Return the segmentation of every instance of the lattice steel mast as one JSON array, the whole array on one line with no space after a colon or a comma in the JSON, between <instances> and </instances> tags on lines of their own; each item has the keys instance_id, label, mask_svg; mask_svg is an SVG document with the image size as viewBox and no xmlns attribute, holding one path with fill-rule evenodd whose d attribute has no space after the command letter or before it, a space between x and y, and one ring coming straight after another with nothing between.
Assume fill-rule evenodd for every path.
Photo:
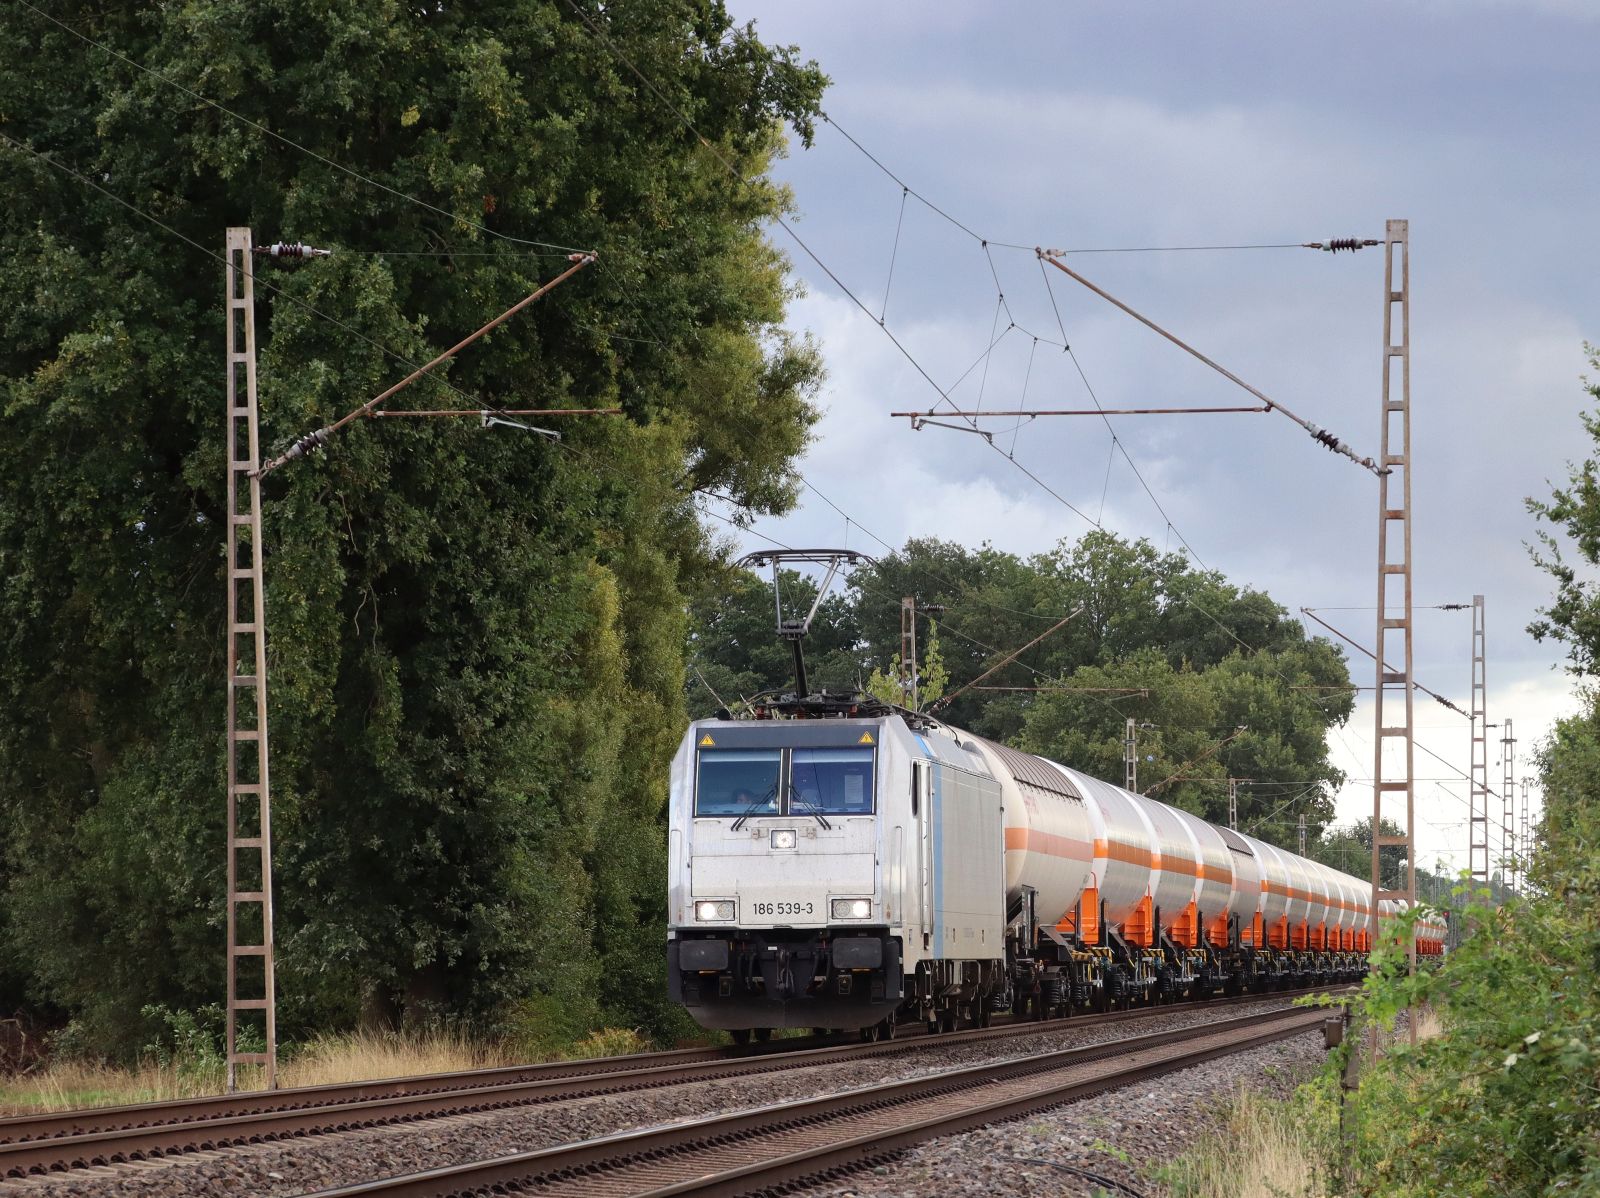
<instances>
[{"instance_id":1,"label":"lattice steel mast","mask_svg":"<svg viewBox=\"0 0 1600 1198\"><path fill-rule=\"evenodd\" d=\"M263 1066L268 1090L276 1087L276 1027L264 588L260 487L264 475L323 446L333 434L359 417L379 415L378 406L596 261L592 253L568 254L568 268L467 337L332 424L299 438L285 453L265 462L261 459L257 397L253 289L253 254L292 260L327 256L330 251L293 242L255 248L249 227L229 227L226 236L225 298L227 397L226 573L227 577L227 756L226 1075L229 1092L237 1088L239 1064ZM478 417L484 426L507 425L559 440L559 434L501 419L499 410L465 411L412 412L412 416ZM239 1048L240 1015L260 1011L263 1052L242 1052ZM526 410L529 415L616 414L620 409ZM240 704L244 690L255 702ZM241 639L248 639L249 650L240 652ZM260 960L260 972L246 964Z\"/></svg>"},{"instance_id":2,"label":"lattice steel mast","mask_svg":"<svg viewBox=\"0 0 1600 1198\"><path fill-rule=\"evenodd\" d=\"M266 655L259 465L260 450L256 376L251 229L232 227L226 232L227 506L227 805L227 941L226 1074L228 1091L236 1090L238 1065L262 1065L268 1090L276 1087L276 1041ZM240 1014L261 1012L263 1052L239 1051ZM241 939L241 917L251 934Z\"/></svg>"},{"instance_id":3,"label":"lattice steel mast","mask_svg":"<svg viewBox=\"0 0 1600 1198\"><path fill-rule=\"evenodd\" d=\"M1371 886L1374 921L1380 899L1415 901L1414 806L1414 689L1411 435L1409 373L1409 265L1407 220L1388 220L1386 230L1383 376L1379 490L1373 822L1372 827ZM1381 875L1381 848L1401 845L1407 857L1404 885L1387 889ZM1405 795L1405 826L1401 835L1382 834L1386 794ZM1389 742L1398 742L1400 763L1384 752ZM1399 654L1390 651L1389 636L1396 633L1402 643ZM1409 968L1415 970L1415 937L1408 946ZM1399 672L1386 665L1390 659L1404 662Z\"/></svg>"},{"instance_id":4,"label":"lattice steel mast","mask_svg":"<svg viewBox=\"0 0 1600 1198\"><path fill-rule=\"evenodd\" d=\"M1522 803L1520 811L1520 818L1518 842L1524 860L1519 872L1519 883L1524 889L1526 885L1526 859L1531 851L1530 826L1530 798L1532 778L1526 775L1521 779L1522 789Z\"/></svg>"},{"instance_id":5,"label":"lattice steel mast","mask_svg":"<svg viewBox=\"0 0 1600 1198\"><path fill-rule=\"evenodd\" d=\"M1488 886L1490 875L1489 822L1488 818L1486 680L1485 652L1486 640L1484 595L1473 595L1470 784L1469 821L1469 870L1474 886Z\"/></svg>"},{"instance_id":6,"label":"lattice steel mast","mask_svg":"<svg viewBox=\"0 0 1600 1198\"><path fill-rule=\"evenodd\" d=\"M1503 811L1502 820L1502 844L1505 861L1503 869L1503 883L1510 890L1515 890L1515 874L1518 845L1515 806L1515 787L1514 764L1516 739L1514 735L1512 718L1508 716L1503 720L1501 744L1503 773L1502 788Z\"/></svg>"}]
</instances>

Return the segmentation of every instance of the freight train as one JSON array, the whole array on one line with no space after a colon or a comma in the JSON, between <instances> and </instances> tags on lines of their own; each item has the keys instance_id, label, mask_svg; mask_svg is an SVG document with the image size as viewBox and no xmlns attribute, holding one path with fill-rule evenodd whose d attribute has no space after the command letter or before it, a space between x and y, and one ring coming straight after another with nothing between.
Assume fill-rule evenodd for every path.
<instances>
[{"instance_id":1,"label":"freight train","mask_svg":"<svg viewBox=\"0 0 1600 1198\"><path fill-rule=\"evenodd\" d=\"M1356 980L1375 933L1369 883L1064 766L861 695L755 708L750 719L718 718L693 722L672 763L670 797L668 962L671 993L702 1027L728 1030L740 1043L780 1028L850 1029L875 1039L914 1019L934 1030L985 1024L999 1010L1030 1018ZM1417 926L1417 952L1427 957L1443 951L1444 923L1430 915ZM1404 905L1383 900L1379 918Z\"/></svg>"}]
</instances>

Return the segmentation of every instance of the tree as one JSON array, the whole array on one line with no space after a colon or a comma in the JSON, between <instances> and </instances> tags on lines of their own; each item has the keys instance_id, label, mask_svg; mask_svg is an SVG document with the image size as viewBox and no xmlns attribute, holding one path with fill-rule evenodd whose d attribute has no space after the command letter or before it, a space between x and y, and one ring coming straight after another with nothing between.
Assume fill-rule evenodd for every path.
<instances>
[{"instance_id":1,"label":"tree","mask_svg":"<svg viewBox=\"0 0 1600 1198\"><path fill-rule=\"evenodd\" d=\"M1581 561L1591 568L1600 565L1600 471L1593 456L1576 465L1568 464L1568 485L1555 488L1548 502L1529 498L1527 508L1540 520L1554 527L1554 532L1541 529L1538 535L1543 552L1534 551L1534 562L1552 576L1557 586L1554 600L1528 628L1536 640L1555 639L1568 646L1570 670L1581 676L1594 677L1600 664L1600 581L1582 575L1563 555L1563 539L1571 542ZM1589 436L1600 443L1600 412L1584 412L1579 415ZM1591 367L1600 369L1600 350L1586 342L1585 348ZM1584 389L1591 398L1600 401L1600 383L1584 378Z\"/></svg>"},{"instance_id":2,"label":"tree","mask_svg":"<svg viewBox=\"0 0 1600 1198\"><path fill-rule=\"evenodd\" d=\"M600 263L401 397L411 407L625 407L625 419L569 423L561 446L464 421L384 421L350 427L326 452L267 479L266 518L282 1022L289 1035L312 1024L442 1013L577 1031L609 1018L666 1027L659 988L666 767L683 715L684 593L698 590L715 554L689 500L712 489L754 513L783 510L795 494L791 463L811 434L818 356L782 330L789 266L763 232L789 198L766 174L784 120L808 138L825 78L786 49L767 47L715 2L654 0L586 10L696 128L692 132L557 0L510 0L487 9L286 1L267 10L201 0L175 7L96 2L71 9L72 28L312 151L301 154L35 16L19 14L0 31L7 60L30 67L0 75L3 132L67 164L204 247L220 247L225 224L335 248L335 255L261 278L258 332L264 443L272 448L339 415L549 277L566 253L534 243L597 248ZM0 986L78 1018L95 1044L137 1044L145 1004L191 1007L221 994L222 636L221 272L214 261L37 158L0 148L7 203L0 215L0 479Z\"/></svg>"},{"instance_id":3,"label":"tree","mask_svg":"<svg viewBox=\"0 0 1600 1198\"><path fill-rule=\"evenodd\" d=\"M1266 595L1236 588L1214 572L1197 571L1182 554L1159 554L1147 540L1128 541L1100 529L1025 560L986 545L975 551L935 540L916 539L851 576L863 641L872 660L885 661L899 644L899 597L912 594L920 607L941 606L951 677L957 686L975 677L1073 612L1072 620L992 675L984 685L998 687L1037 687L1086 666L1108 666L1152 646L1175 668L1208 669L1234 654L1279 653L1303 647L1316 658L1295 666L1308 672L1307 683L1329 685L1348 683L1341 655L1325 642L1307 641L1300 626ZM968 691L941 712L952 723L996 739L1009 740L1021 734L1032 699L1028 691ZM1347 718L1349 703L1337 697L1326 702L1330 720Z\"/></svg>"}]
</instances>

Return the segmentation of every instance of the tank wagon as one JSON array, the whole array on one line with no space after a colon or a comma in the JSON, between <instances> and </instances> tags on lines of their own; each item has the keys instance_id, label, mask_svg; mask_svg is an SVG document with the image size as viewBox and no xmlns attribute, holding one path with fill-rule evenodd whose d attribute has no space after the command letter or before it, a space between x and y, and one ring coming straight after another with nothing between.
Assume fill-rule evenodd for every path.
<instances>
[{"instance_id":1,"label":"tank wagon","mask_svg":"<svg viewBox=\"0 0 1600 1198\"><path fill-rule=\"evenodd\" d=\"M808 709L819 718L715 718L692 724L672 764L670 801L668 966L672 994L703 1027L730 1030L738 1041L781 1027L860 1029L865 1036L891 1035L898 1021L919 1020L934 1029L986 1024L996 1010L1036 1017L1354 980L1364 972L1374 932L1369 883L1051 761L859 697ZM1419 956L1441 953L1445 926L1430 916L1416 930ZM1379 919L1404 906L1383 901Z\"/></svg>"}]
</instances>

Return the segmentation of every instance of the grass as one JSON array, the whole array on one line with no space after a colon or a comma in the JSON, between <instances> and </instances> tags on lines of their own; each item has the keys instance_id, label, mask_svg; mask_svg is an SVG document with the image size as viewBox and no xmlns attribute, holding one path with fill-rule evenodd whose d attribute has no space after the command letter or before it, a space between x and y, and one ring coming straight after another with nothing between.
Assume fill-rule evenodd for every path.
<instances>
[{"instance_id":1,"label":"grass","mask_svg":"<svg viewBox=\"0 0 1600 1198\"><path fill-rule=\"evenodd\" d=\"M1197 1150L1158 1170L1159 1177L1173 1198L1323 1198L1333 1192L1326 1188L1326 1166L1337 1138L1337 1111L1321 1083L1308 1083L1287 1101L1244 1088L1237 1092L1224 1117L1219 1134L1206 1140Z\"/></svg>"},{"instance_id":2,"label":"grass","mask_svg":"<svg viewBox=\"0 0 1600 1198\"><path fill-rule=\"evenodd\" d=\"M1189 1154L1152 1171L1171 1198L1330 1198L1338 1194L1339 1128L1339 1095L1331 1079L1323 1077L1303 1084L1287 1099L1241 1086L1223 1113L1217 1132ZM1441 1035L1442 1023L1433 1008L1415 1011L1419 1040Z\"/></svg>"},{"instance_id":3,"label":"grass","mask_svg":"<svg viewBox=\"0 0 1600 1198\"><path fill-rule=\"evenodd\" d=\"M528 1057L506 1045L473 1040L452 1031L418 1034L358 1034L320 1036L295 1047L279 1066L280 1087L317 1086L417 1074L463 1071L529 1062ZM24 1074L0 1076L0 1116L186 1098L219 1093L226 1087L223 1061L210 1054L200 1059L165 1064L151 1059L129 1068L66 1059ZM598 1057L647 1051L652 1047L640 1034L629 1029L604 1029L545 1059ZM261 1084L260 1069L247 1068L240 1073L241 1089L258 1088Z\"/></svg>"}]
</instances>

